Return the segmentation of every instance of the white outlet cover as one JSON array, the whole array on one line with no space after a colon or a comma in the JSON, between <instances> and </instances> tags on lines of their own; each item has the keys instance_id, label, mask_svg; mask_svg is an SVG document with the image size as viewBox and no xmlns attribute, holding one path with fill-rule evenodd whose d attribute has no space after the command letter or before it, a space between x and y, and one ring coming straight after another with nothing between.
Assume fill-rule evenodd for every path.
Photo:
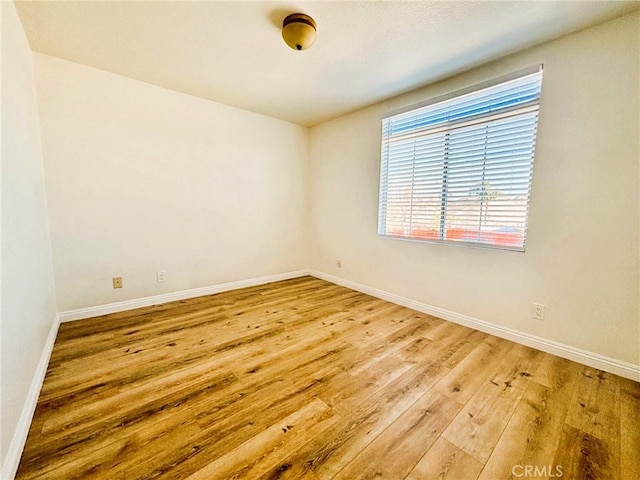
<instances>
[{"instance_id":1,"label":"white outlet cover","mask_svg":"<svg viewBox=\"0 0 640 480\"><path fill-rule=\"evenodd\" d=\"M532 310L531 314L532 318L539 320L543 320L545 315L546 305L537 303L533 303L532 306Z\"/></svg>"}]
</instances>

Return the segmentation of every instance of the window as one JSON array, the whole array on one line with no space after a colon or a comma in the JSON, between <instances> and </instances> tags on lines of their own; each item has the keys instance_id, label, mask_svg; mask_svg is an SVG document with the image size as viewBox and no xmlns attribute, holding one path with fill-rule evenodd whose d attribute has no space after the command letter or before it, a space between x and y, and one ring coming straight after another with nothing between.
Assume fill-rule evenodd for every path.
<instances>
[{"instance_id":1,"label":"window","mask_svg":"<svg viewBox=\"0 0 640 480\"><path fill-rule=\"evenodd\" d=\"M542 76L542 66L537 67L449 97L384 118L382 124L381 182L378 234L389 237L479 246L524 251Z\"/></svg>"}]
</instances>

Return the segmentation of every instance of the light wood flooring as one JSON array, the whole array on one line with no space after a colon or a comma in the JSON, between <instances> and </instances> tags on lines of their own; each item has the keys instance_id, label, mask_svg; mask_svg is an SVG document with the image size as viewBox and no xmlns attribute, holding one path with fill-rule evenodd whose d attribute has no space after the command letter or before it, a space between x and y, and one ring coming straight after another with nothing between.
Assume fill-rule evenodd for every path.
<instances>
[{"instance_id":1,"label":"light wood flooring","mask_svg":"<svg viewBox=\"0 0 640 480\"><path fill-rule=\"evenodd\" d=\"M61 325L18 473L17 479L293 479L418 479L493 480L509 478L640 479L640 384L632 381L417 312L309 276L291 280L90 319Z\"/></svg>"}]
</instances>

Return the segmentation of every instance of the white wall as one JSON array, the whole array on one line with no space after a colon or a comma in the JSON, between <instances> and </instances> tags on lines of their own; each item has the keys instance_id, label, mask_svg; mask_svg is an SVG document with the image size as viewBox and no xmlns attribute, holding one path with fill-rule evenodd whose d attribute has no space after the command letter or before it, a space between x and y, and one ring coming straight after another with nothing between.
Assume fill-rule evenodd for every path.
<instances>
[{"instance_id":1,"label":"white wall","mask_svg":"<svg viewBox=\"0 0 640 480\"><path fill-rule=\"evenodd\" d=\"M23 29L12 2L1 2L1 57L2 75L1 94L2 126L1 167L2 183L1 206L1 254L2 268L1 291L1 433L0 464L6 473L8 449L20 417L48 335L54 323L57 311L55 297L52 260L45 198L42 157L32 58Z\"/></svg>"},{"instance_id":2,"label":"white wall","mask_svg":"<svg viewBox=\"0 0 640 480\"><path fill-rule=\"evenodd\" d=\"M310 262L313 268L424 303L635 364L640 364L639 275L639 142L640 126L639 17L638 12L563 38L313 128L311 132L310 201L312 208ZM380 150L380 118L389 111L484 81L538 63L545 65L526 253L518 253L384 239L376 236ZM531 302L548 304L544 322L530 319ZM342 270L335 267L335 259L342 259Z\"/></svg>"},{"instance_id":3,"label":"white wall","mask_svg":"<svg viewBox=\"0 0 640 480\"><path fill-rule=\"evenodd\" d=\"M306 265L304 227L306 166L308 154L308 129L282 121L219 104L41 54L34 54L58 299L61 311L154 295L300 269ZM115 276L123 276L124 289L114 290L110 280ZM167 283L156 283L156 271L167 270Z\"/></svg>"}]
</instances>

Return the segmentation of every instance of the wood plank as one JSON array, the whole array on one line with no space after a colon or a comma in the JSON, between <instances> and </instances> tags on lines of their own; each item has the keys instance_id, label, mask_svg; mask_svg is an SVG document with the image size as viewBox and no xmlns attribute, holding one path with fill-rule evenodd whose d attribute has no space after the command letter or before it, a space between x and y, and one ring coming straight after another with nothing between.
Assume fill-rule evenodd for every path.
<instances>
[{"instance_id":1,"label":"wood plank","mask_svg":"<svg viewBox=\"0 0 640 480\"><path fill-rule=\"evenodd\" d=\"M446 440L440 437L431 447L406 478L405 480L462 480L475 480L483 469L483 465L475 459ZM501 477L490 477L494 480Z\"/></svg>"},{"instance_id":2,"label":"wood plank","mask_svg":"<svg viewBox=\"0 0 640 480\"><path fill-rule=\"evenodd\" d=\"M351 407L340 410L342 419L321 435L310 442L285 460L288 465L287 478L300 478L307 470L311 470L320 478L331 478L341 470L366 446L428 391L430 386L448 370L435 362L428 365L416 365L392 382L373 395L356 391L352 391L352 397L344 399L344 404Z\"/></svg>"},{"instance_id":3,"label":"wood plank","mask_svg":"<svg viewBox=\"0 0 640 480\"><path fill-rule=\"evenodd\" d=\"M620 478L624 480L637 480L640 476L640 383L628 379L620 378L621 386L621 391L620 402L621 406L620 417L620 435L621 463Z\"/></svg>"},{"instance_id":4,"label":"wood plank","mask_svg":"<svg viewBox=\"0 0 640 480\"><path fill-rule=\"evenodd\" d=\"M492 371L502 360L508 351L514 347L513 343L494 337L489 337L463 359L440 381L436 384L434 388L464 405L486 381Z\"/></svg>"},{"instance_id":5,"label":"wood plank","mask_svg":"<svg viewBox=\"0 0 640 480\"><path fill-rule=\"evenodd\" d=\"M526 466L544 466L553 465L554 458L561 436L566 414L575 383L575 375L562 385L554 389L534 383L530 384L489 458L480 476L480 480L492 480L511 477L515 467L519 473Z\"/></svg>"},{"instance_id":6,"label":"wood plank","mask_svg":"<svg viewBox=\"0 0 640 480\"><path fill-rule=\"evenodd\" d=\"M434 327L424 334L424 337L430 340L435 341L445 340L459 335L467 336L473 333L474 330L454 323L445 321Z\"/></svg>"},{"instance_id":7,"label":"wood plank","mask_svg":"<svg viewBox=\"0 0 640 480\"><path fill-rule=\"evenodd\" d=\"M618 468L612 464L612 451L605 441L568 425L564 425L557 452L552 465L556 468L561 467L562 478L579 479L614 480L620 478L617 472Z\"/></svg>"},{"instance_id":8,"label":"wood plank","mask_svg":"<svg viewBox=\"0 0 640 480\"><path fill-rule=\"evenodd\" d=\"M302 405L306 405L314 400L323 383L300 378L296 384L273 389L276 393L272 395L252 396L243 397L241 401L233 403L221 411L218 420L207 423L197 420L202 429L199 433L174 444L172 448L156 451L152 456L146 457L138 462L134 469L140 472L140 478L154 478L160 475L164 477L168 475L172 478L181 479L196 471L206 467L212 460L226 454L300 409ZM208 404L203 404L198 411L193 413L197 417L208 416ZM132 470L130 468L125 471L130 474ZM316 375L325 375L322 371ZM280 384L271 384L276 388ZM211 407L215 410L215 401ZM327 373L331 367L326 367Z\"/></svg>"},{"instance_id":9,"label":"wood plank","mask_svg":"<svg viewBox=\"0 0 640 480\"><path fill-rule=\"evenodd\" d=\"M431 389L423 396L367 446L333 478L349 480L355 478L403 478L408 475L422 457L461 408L458 403Z\"/></svg>"},{"instance_id":10,"label":"wood plank","mask_svg":"<svg viewBox=\"0 0 640 480\"><path fill-rule=\"evenodd\" d=\"M195 421L193 413L185 408L175 412L167 411L147 419L139 424L138 428L129 430L126 436L103 438L101 442L95 442L93 448L82 448L82 455L77 455L75 450L70 450L64 455L57 457L56 462L51 461L55 457L50 457L32 470L25 478L95 479L106 478L137 478L135 474L138 464L132 465L126 462L127 457L134 455L140 459L140 464L145 462L164 449L176 450L183 439L192 437L200 433L200 428ZM125 472L120 465L126 465Z\"/></svg>"},{"instance_id":11,"label":"wood plank","mask_svg":"<svg viewBox=\"0 0 640 480\"><path fill-rule=\"evenodd\" d=\"M575 428L601 438L609 436L618 437L619 425L620 379L612 374L588 367L584 367L578 376L577 384L572 399L566 422Z\"/></svg>"},{"instance_id":12,"label":"wood plank","mask_svg":"<svg viewBox=\"0 0 640 480\"><path fill-rule=\"evenodd\" d=\"M638 384L311 277L305 277L124 312L61 325L16 478L20 479L166 479L243 477L268 479L391 478L476 478L484 461L483 479L510 477L509 466L515 461L566 467L565 479L589 474L603 478L636 478L638 474Z\"/></svg>"},{"instance_id":13,"label":"wood plank","mask_svg":"<svg viewBox=\"0 0 640 480\"><path fill-rule=\"evenodd\" d=\"M232 478L236 479L245 478L251 479L264 474L278 465L280 457L300 447L300 443L305 443L308 435L312 437L321 432L337 421L339 417L327 406L321 400L315 400L279 422L235 449L210 463L205 467L188 476L185 480L209 480L213 478Z\"/></svg>"},{"instance_id":14,"label":"wood plank","mask_svg":"<svg viewBox=\"0 0 640 480\"><path fill-rule=\"evenodd\" d=\"M566 423L579 431L604 441L598 444L603 448L607 448L608 467L617 479L620 475L620 378L612 374L588 367L583 367L577 378L577 383L567 413Z\"/></svg>"},{"instance_id":15,"label":"wood plank","mask_svg":"<svg viewBox=\"0 0 640 480\"><path fill-rule=\"evenodd\" d=\"M166 411L177 411L185 401L202 396L233 381L233 377L226 373L222 372L213 377L206 376L189 378L183 385L185 390L179 388L169 389L150 389L143 392L134 392L118 399L129 403L110 402L107 406L101 405L105 410L92 409L85 413L81 412L71 415L72 408L66 409L64 416L59 416L52 412L49 428L45 428L39 433L31 433L27 441L34 446L23 453L22 463L30 468L38 468L43 464L81 453L83 449L94 450L97 441L99 446L124 436L139 425L146 424L147 419ZM64 418L70 418L70 424L66 425L60 420ZM153 391L154 393L145 398L145 395Z\"/></svg>"},{"instance_id":16,"label":"wood plank","mask_svg":"<svg viewBox=\"0 0 640 480\"><path fill-rule=\"evenodd\" d=\"M423 318L419 315L412 315L408 324L393 331L368 348L364 349L360 361L350 367L349 371L352 375L356 375L368 369L384 357L395 354L409 344L417 339L421 333L428 331L436 323L430 319L434 317ZM362 348L356 342L353 347Z\"/></svg>"},{"instance_id":17,"label":"wood plank","mask_svg":"<svg viewBox=\"0 0 640 480\"><path fill-rule=\"evenodd\" d=\"M483 463L487 461L500 438L515 409L523 394L522 390L511 385L489 381L485 382L446 429L442 436L447 440Z\"/></svg>"}]
</instances>

